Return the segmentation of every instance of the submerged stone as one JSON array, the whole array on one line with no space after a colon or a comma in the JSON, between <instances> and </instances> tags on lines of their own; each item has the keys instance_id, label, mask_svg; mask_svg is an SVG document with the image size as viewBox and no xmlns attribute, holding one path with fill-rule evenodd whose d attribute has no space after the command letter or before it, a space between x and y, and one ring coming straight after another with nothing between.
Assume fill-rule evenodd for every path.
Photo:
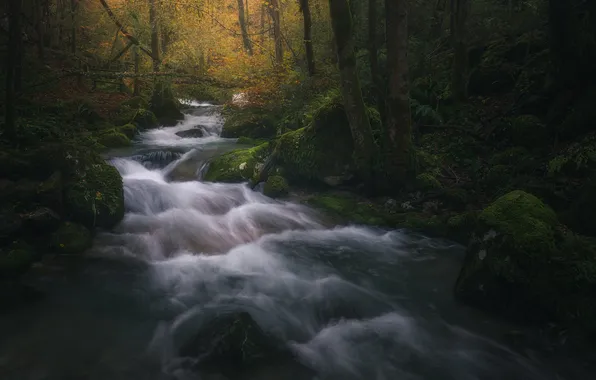
<instances>
[{"instance_id":1,"label":"submerged stone","mask_svg":"<svg viewBox=\"0 0 596 380\"><path fill-rule=\"evenodd\" d=\"M218 367L222 366L238 368L250 365L261 360L269 358L279 351L273 339L268 334L264 332L248 313L242 312L218 316L201 327L196 335L180 348L179 354L184 357L199 358L199 367Z\"/></svg>"},{"instance_id":2,"label":"submerged stone","mask_svg":"<svg viewBox=\"0 0 596 380\"><path fill-rule=\"evenodd\" d=\"M174 133L178 136L182 138L200 138L204 137L204 132L201 128L197 127L194 128Z\"/></svg>"}]
</instances>

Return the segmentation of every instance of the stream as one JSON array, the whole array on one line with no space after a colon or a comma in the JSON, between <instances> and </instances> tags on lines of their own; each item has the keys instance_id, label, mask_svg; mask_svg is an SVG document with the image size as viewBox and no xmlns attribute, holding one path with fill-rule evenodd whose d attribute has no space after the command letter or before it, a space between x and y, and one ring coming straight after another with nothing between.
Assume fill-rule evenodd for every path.
<instances>
[{"instance_id":1,"label":"stream","mask_svg":"<svg viewBox=\"0 0 596 380\"><path fill-rule=\"evenodd\" d=\"M136 138L133 148L110 152L108 159L122 174L125 186L126 217L112 232L97 235L93 248L82 258L55 258L34 268L27 281L47 294L42 299L0 317L0 380L125 380L284 379L391 380L395 379L480 380L587 379L596 377L579 359L512 345L506 336L513 336L521 329L454 302L452 291L465 252L462 246L412 233L355 226L332 226L319 213L295 202L273 200L240 184L201 183L200 176L210 158L237 147L235 140L220 138L222 123L218 107L205 103L189 102L184 120L176 126L145 131ZM230 311L247 311L260 328L282 342L293 355L294 360L273 360L240 373L224 367L220 373L202 373L190 368L194 358L177 357L180 338L191 335L209 318ZM181 138L176 133L198 127L204 137Z\"/></svg>"}]
</instances>

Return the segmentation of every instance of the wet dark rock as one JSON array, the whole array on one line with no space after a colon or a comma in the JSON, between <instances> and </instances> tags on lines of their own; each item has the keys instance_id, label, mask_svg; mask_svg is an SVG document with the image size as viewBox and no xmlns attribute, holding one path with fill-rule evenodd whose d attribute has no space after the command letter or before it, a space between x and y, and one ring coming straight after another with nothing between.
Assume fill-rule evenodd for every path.
<instances>
[{"instance_id":1,"label":"wet dark rock","mask_svg":"<svg viewBox=\"0 0 596 380\"><path fill-rule=\"evenodd\" d=\"M218 316L201 327L199 332L178 351L181 356L198 358L200 367L215 367L220 366L237 368L250 365L279 353L279 349L272 338L264 332L247 312L241 312Z\"/></svg>"},{"instance_id":2,"label":"wet dark rock","mask_svg":"<svg viewBox=\"0 0 596 380\"><path fill-rule=\"evenodd\" d=\"M60 217L56 212L46 207L43 207L31 212L21 214L21 216L23 227L29 234L36 235L52 232L58 228L61 222Z\"/></svg>"},{"instance_id":3,"label":"wet dark rock","mask_svg":"<svg viewBox=\"0 0 596 380\"><path fill-rule=\"evenodd\" d=\"M200 125L193 128L175 133L178 136L184 138L199 138L204 137L204 132Z\"/></svg>"}]
</instances>

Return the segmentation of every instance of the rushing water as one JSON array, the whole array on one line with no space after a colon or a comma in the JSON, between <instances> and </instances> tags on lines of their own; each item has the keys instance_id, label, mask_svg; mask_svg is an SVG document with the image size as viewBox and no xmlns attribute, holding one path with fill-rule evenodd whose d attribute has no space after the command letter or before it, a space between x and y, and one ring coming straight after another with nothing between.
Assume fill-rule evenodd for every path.
<instances>
[{"instance_id":1,"label":"rushing water","mask_svg":"<svg viewBox=\"0 0 596 380\"><path fill-rule=\"evenodd\" d=\"M116 230L99 235L91 252L80 260L54 260L34 271L30 282L48 293L42 300L0 317L0 380L83 380L314 379L438 379L584 379L576 364L554 364L530 349L518 354L497 341L511 328L453 302L452 287L463 256L463 247L403 231L391 231L353 226L334 227L325 224L315 212L296 203L272 200L242 184L203 183L198 180L208 158L234 147L235 140L220 139L221 123L217 107L193 102L184 121L177 126L142 132L132 150L113 152L109 158L124 177L127 214ZM284 343L296 359L289 361L275 361L243 373L224 371L226 377L202 374L188 368L193 358L177 358L179 340L192 335L206 319L228 311L248 311L261 328ZM197 127L203 130L202 138L181 138L175 133Z\"/></svg>"}]
</instances>

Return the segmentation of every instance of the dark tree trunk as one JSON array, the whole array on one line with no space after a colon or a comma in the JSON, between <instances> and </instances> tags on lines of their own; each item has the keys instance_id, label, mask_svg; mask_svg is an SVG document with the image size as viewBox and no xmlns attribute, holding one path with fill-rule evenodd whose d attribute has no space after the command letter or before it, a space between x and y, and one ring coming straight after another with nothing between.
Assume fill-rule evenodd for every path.
<instances>
[{"instance_id":1,"label":"dark tree trunk","mask_svg":"<svg viewBox=\"0 0 596 380\"><path fill-rule=\"evenodd\" d=\"M153 72L160 72L161 61L160 42L160 33L159 22L158 18L156 0L149 0L150 23L151 29L151 50L153 65Z\"/></svg>"},{"instance_id":2,"label":"dark tree trunk","mask_svg":"<svg viewBox=\"0 0 596 380\"><path fill-rule=\"evenodd\" d=\"M435 6L433 14L431 27L430 30L430 35L432 38L436 38L440 36L443 28L446 6L446 0L436 0Z\"/></svg>"},{"instance_id":3,"label":"dark tree trunk","mask_svg":"<svg viewBox=\"0 0 596 380\"><path fill-rule=\"evenodd\" d=\"M77 50L76 48L77 44L76 33L76 18L77 0L71 0L70 5L71 20L70 41L70 47L71 53L75 54Z\"/></svg>"},{"instance_id":4,"label":"dark tree trunk","mask_svg":"<svg viewBox=\"0 0 596 380\"><path fill-rule=\"evenodd\" d=\"M549 0L549 37L552 59L558 84L563 87L580 89L589 86L593 86L596 79L596 74L593 68L593 63L596 58L596 43L593 37L596 33L596 1L581 2L581 0Z\"/></svg>"},{"instance_id":5,"label":"dark tree trunk","mask_svg":"<svg viewBox=\"0 0 596 380\"><path fill-rule=\"evenodd\" d=\"M359 177L368 185L372 184L373 157L375 153L375 146L370 123L362 95L359 79L357 75L356 61L354 51L354 42L352 26L352 18L349 5L347 0L329 0L332 25L337 52L338 65L340 72L342 97L354 144L354 161Z\"/></svg>"},{"instance_id":6,"label":"dark tree trunk","mask_svg":"<svg viewBox=\"0 0 596 380\"><path fill-rule=\"evenodd\" d=\"M140 62L140 57L139 48L135 45L133 49L134 67L134 74L138 75L139 74ZM134 85L133 95L136 96L140 95L140 81L138 76L135 76L134 82L133 87Z\"/></svg>"},{"instance_id":7,"label":"dark tree trunk","mask_svg":"<svg viewBox=\"0 0 596 380\"><path fill-rule=\"evenodd\" d=\"M42 63L45 59L45 49L44 45L45 41L44 28L44 16L43 18L44 7L43 0L36 0L34 4L34 19L37 38L38 39L37 43L38 57Z\"/></svg>"},{"instance_id":8,"label":"dark tree trunk","mask_svg":"<svg viewBox=\"0 0 596 380\"><path fill-rule=\"evenodd\" d=\"M281 21L279 4L278 0L271 0L269 7L270 14L273 22L273 29L275 48L275 54L276 64L279 65L283 64L283 42L281 32Z\"/></svg>"},{"instance_id":9,"label":"dark tree trunk","mask_svg":"<svg viewBox=\"0 0 596 380\"><path fill-rule=\"evenodd\" d=\"M381 81L381 79L378 61L378 44L377 27L378 23L377 8L377 0L368 0L368 18L369 56L371 72L371 77L373 85L373 89L375 100L381 105L383 97L382 95L384 86Z\"/></svg>"},{"instance_id":10,"label":"dark tree trunk","mask_svg":"<svg viewBox=\"0 0 596 380\"><path fill-rule=\"evenodd\" d=\"M308 70L310 76L314 76L316 71L312 37L312 22L310 8L309 4L309 0L299 0L300 8L302 12L303 16L304 36L304 41L306 57L307 64Z\"/></svg>"},{"instance_id":11,"label":"dark tree trunk","mask_svg":"<svg viewBox=\"0 0 596 380\"><path fill-rule=\"evenodd\" d=\"M468 67L466 35L467 23L470 5L469 0L451 0L451 34L452 46L454 51L454 55L452 67L452 93L455 100L462 101L467 98L467 75Z\"/></svg>"},{"instance_id":12,"label":"dark tree trunk","mask_svg":"<svg viewBox=\"0 0 596 380\"><path fill-rule=\"evenodd\" d=\"M406 0L386 0L387 63L389 78L389 88L386 105L386 150L385 154L386 160L385 170L388 178L395 182L405 183L413 169L412 161L411 122L409 95L408 39L408 16Z\"/></svg>"},{"instance_id":13,"label":"dark tree trunk","mask_svg":"<svg viewBox=\"0 0 596 380\"><path fill-rule=\"evenodd\" d=\"M7 140L14 141L16 138L16 100L20 85L17 85L20 81L18 68L21 64L20 60L21 56L20 52L22 43L21 34L21 21L20 16L22 8L22 0L9 0L9 39L7 56L6 89L6 104L4 132L4 136Z\"/></svg>"},{"instance_id":14,"label":"dark tree trunk","mask_svg":"<svg viewBox=\"0 0 596 380\"><path fill-rule=\"evenodd\" d=\"M242 36L244 47L246 51L249 55L253 55L252 45L251 41L248 35L248 31L245 16L244 0L237 0L238 6L238 18Z\"/></svg>"}]
</instances>

